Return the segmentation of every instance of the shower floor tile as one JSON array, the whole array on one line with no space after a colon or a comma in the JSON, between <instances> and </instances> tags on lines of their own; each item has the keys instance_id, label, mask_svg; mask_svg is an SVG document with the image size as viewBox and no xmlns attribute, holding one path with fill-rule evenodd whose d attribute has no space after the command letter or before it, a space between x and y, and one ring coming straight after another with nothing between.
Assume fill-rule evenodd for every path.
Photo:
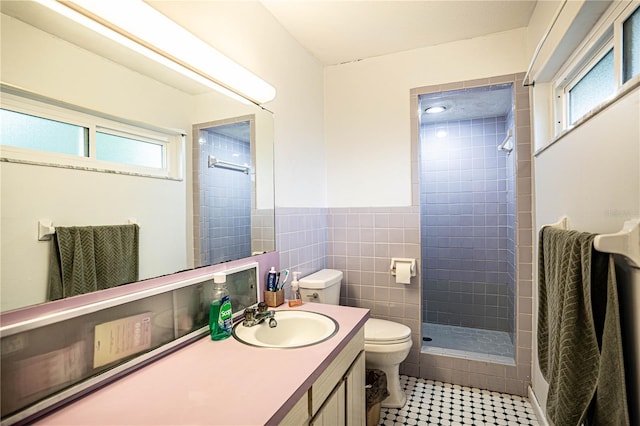
<instances>
[{"instance_id":1,"label":"shower floor tile","mask_svg":"<svg viewBox=\"0 0 640 426\"><path fill-rule=\"evenodd\" d=\"M514 354L514 347L508 332L505 332L429 323L424 323L422 332L423 338L428 337L432 341L422 341L422 352L490 362L511 365L515 365Z\"/></svg>"},{"instance_id":2,"label":"shower floor tile","mask_svg":"<svg viewBox=\"0 0 640 426\"><path fill-rule=\"evenodd\" d=\"M400 384L407 394L407 403L402 409L381 408L379 425L394 426L416 425L421 426L459 425L489 426L498 425L522 425L537 426L538 422L530 403L526 398L518 396L461 386L424 379L401 375Z\"/></svg>"}]
</instances>

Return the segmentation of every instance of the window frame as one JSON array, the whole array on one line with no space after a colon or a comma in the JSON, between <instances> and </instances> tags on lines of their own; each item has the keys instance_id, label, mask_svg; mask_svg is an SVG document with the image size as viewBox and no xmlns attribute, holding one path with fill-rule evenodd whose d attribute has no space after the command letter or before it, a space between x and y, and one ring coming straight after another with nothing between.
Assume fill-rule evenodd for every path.
<instances>
[{"instance_id":1,"label":"window frame","mask_svg":"<svg viewBox=\"0 0 640 426\"><path fill-rule=\"evenodd\" d=\"M88 156L80 156L4 145L0 145L0 158L16 161L54 167L62 167L112 173L113 172L141 176L182 180L183 168L180 164L183 158L185 139L185 132L138 123L132 124L126 120L87 110L67 104L61 106L52 100L48 102L40 97L36 99L26 95L10 93L3 91L0 100L0 107L8 110L88 128L89 148ZM163 166L159 168L141 166L96 159L96 131L162 145Z\"/></svg>"},{"instance_id":2,"label":"window frame","mask_svg":"<svg viewBox=\"0 0 640 426\"><path fill-rule=\"evenodd\" d=\"M613 37L609 37L606 41L594 54L588 62L582 67L575 74L563 88L562 90L563 104L563 121L567 127L572 127L576 122L589 113L588 112L576 119L574 123L571 123L571 111L570 106L571 102L571 91L577 84L581 82L583 78L597 66L603 58L613 51L614 61L613 71L614 89L612 93L606 98L602 100L598 104L605 102L615 95L617 90L616 71L616 55Z\"/></svg>"},{"instance_id":3,"label":"window frame","mask_svg":"<svg viewBox=\"0 0 640 426\"><path fill-rule=\"evenodd\" d=\"M640 82L640 74L630 78L627 82L623 82L624 74L622 52L622 27L625 20L640 7L638 2L631 1L629 2L614 2L605 12L594 28L556 74L553 80L552 89L554 97L554 133L556 137L578 125L598 111L605 105L620 96L628 88ZM569 120L569 92L608 52L613 48L614 62L613 76L615 88L612 94L579 118L572 124Z\"/></svg>"},{"instance_id":4,"label":"window frame","mask_svg":"<svg viewBox=\"0 0 640 426\"><path fill-rule=\"evenodd\" d=\"M169 151L170 138L156 133L150 134L147 132L143 133L137 129L131 129L125 132L124 125L118 126L121 128L115 129L97 124L94 129L94 135L100 133L122 137L161 146L162 156L162 165L159 169L153 168L149 168L155 170L167 169L168 149ZM96 141L96 149L94 152L97 157L97 136L94 140ZM105 161L105 163L111 163L107 161L95 159L98 161ZM128 164L126 163L116 163L119 164ZM133 166L136 167L145 167L143 166Z\"/></svg>"},{"instance_id":5,"label":"window frame","mask_svg":"<svg viewBox=\"0 0 640 426\"><path fill-rule=\"evenodd\" d=\"M632 81L638 81L640 74L640 72L625 82L624 67L622 61L624 58L624 35L623 26L626 20L630 18L636 11L640 11L640 4L636 3L636 7L630 7L627 9L625 9L618 19L616 27L614 29L618 33L620 56L621 62L619 68L619 77L623 87L627 87L628 83Z\"/></svg>"}]
</instances>

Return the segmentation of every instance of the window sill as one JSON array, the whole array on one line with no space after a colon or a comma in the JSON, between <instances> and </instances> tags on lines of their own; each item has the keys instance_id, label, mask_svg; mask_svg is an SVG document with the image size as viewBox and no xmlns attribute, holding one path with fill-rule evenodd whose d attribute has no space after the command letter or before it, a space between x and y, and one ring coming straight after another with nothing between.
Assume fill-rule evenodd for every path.
<instances>
[{"instance_id":1,"label":"window sill","mask_svg":"<svg viewBox=\"0 0 640 426\"><path fill-rule=\"evenodd\" d=\"M155 174L150 174L120 170L106 169L94 167L64 164L43 162L10 158L2 156L0 158L0 162L31 165L48 167L52 167L75 170L103 173L123 175L141 177L175 181L183 181L183 178L174 177Z\"/></svg>"}]
</instances>

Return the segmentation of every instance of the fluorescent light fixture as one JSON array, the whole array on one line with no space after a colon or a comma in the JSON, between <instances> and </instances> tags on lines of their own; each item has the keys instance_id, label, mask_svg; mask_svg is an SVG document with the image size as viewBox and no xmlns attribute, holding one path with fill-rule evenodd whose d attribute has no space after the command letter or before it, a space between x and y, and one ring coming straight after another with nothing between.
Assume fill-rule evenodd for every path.
<instances>
[{"instance_id":1,"label":"fluorescent light fixture","mask_svg":"<svg viewBox=\"0 0 640 426\"><path fill-rule=\"evenodd\" d=\"M243 96L258 104L270 101L275 97L275 88L221 53L141 0L114 1L94 0L76 0L60 2L51 0L37 0L38 2L115 41L205 85L236 99Z\"/></svg>"},{"instance_id":2,"label":"fluorescent light fixture","mask_svg":"<svg viewBox=\"0 0 640 426\"><path fill-rule=\"evenodd\" d=\"M446 108L445 106L433 106L425 109L425 112L428 114L435 114L443 112L447 109Z\"/></svg>"}]
</instances>

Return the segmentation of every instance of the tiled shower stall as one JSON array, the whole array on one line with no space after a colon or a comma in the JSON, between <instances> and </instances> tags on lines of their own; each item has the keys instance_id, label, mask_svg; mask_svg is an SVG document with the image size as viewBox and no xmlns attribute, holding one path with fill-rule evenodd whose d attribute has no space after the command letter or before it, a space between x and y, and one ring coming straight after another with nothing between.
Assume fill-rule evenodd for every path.
<instances>
[{"instance_id":1,"label":"tiled shower stall","mask_svg":"<svg viewBox=\"0 0 640 426\"><path fill-rule=\"evenodd\" d=\"M514 157L510 151L496 149L503 142L510 143L513 132L513 88L509 85L498 85L491 87L448 92L449 99L459 97L457 109L465 108L464 102L470 102L467 93L482 97L489 92L500 93L507 109L500 115L422 123L420 129L420 176L422 283L422 307L424 350L436 353L452 353L457 355L513 364L515 319L515 226ZM437 102L442 93L421 98L426 103ZM469 104L466 109L475 110Z\"/></svg>"}]
</instances>

